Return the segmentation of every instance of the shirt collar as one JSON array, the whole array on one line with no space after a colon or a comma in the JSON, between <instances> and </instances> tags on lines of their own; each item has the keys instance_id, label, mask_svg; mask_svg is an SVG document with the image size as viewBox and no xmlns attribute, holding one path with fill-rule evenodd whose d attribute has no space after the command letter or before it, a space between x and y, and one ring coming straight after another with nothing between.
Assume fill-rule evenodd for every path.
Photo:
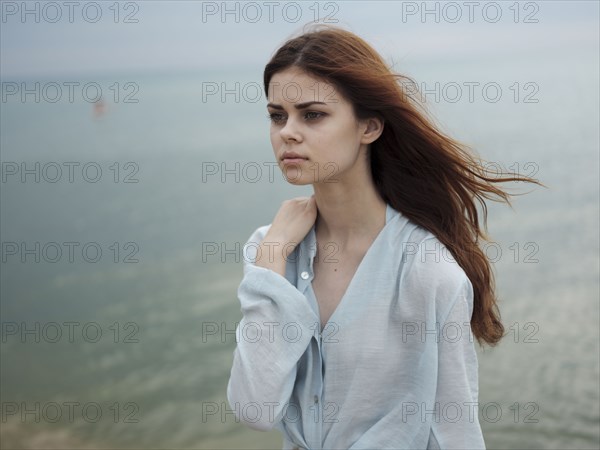
<instances>
[{"instance_id":1,"label":"shirt collar","mask_svg":"<svg viewBox=\"0 0 600 450\"><path fill-rule=\"evenodd\" d=\"M313 261L317 251L315 224L313 224L306 237L299 245L300 254L299 255L298 274L299 278L303 272L308 271L309 279L312 280L313 276ZM386 221L384 226L388 224L394 216L398 215L400 213L394 209L386 201Z\"/></svg>"}]
</instances>

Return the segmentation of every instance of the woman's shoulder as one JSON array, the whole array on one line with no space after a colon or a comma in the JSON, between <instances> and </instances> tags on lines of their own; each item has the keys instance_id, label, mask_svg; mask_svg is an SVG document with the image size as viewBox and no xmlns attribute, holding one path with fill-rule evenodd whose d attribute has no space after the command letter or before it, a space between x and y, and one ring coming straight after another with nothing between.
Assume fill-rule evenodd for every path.
<instances>
[{"instance_id":1,"label":"woman's shoulder","mask_svg":"<svg viewBox=\"0 0 600 450\"><path fill-rule=\"evenodd\" d=\"M262 225L257 228L253 231L248 239L247 238L246 244L251 243L255 243L260 244L263 240L270 228L272 224L268 224L266 225Z\"/></svg>"},{"instance_id":2,"label":"woman's shoulder","mask_svg":"<svg viewBox=\"0 0 600 450\"><path fill-rule=\"evenodd\" d=\"M402 270L405 276L409 276L432 287L436 286L451 290L455 289L468 282L468 278L464 270L458 263L449 249L434 233L410 220L407 220L400 242L396 242L395 245L400 245Z\"/></svg>"},{"instance_id":3,"label":"woman's shoulder","mask_svg":"<svg viewBox=\"0 0 600 450\"><path fill-rule=\"evenodd\" d=\"M254 230L244 244L243 249L244 261L254 263L258 252L258 248L263 241L265 237L271 226L271 224L260 226Z\"/></svg>"},{"instance_id":4,"label":"woman's shoulder","mask_svg":"<svg viewBox=\"0 0 600 450\"><path fill-rule=\"evenodd\" d=\"M430 240L437 241L431 245L438 245L439 241L434 234L408 217L401 213L397 213L397 217L393 218L391 223L392 227L390 234L390 245L410 253L415 249L421 247L425 241Z\"/></svg>"},{"instance_id":5,"label":"woman's shoulder","mask_svg":"<svg viewBox=\"0 0 600 450\"><path fill-rule=\"evenodd\" d=\"M401 284L406 293L411 297L424 299L423 307L427 308L433 303L439 323L444 323L449 312L458 301L465 301L471 315L473 304L473 286L464 269L460 266L444 243L433 233L420 226L415 224L407 235L407 239L403 243L400 273Z\"/></svg>"}]
</instances>

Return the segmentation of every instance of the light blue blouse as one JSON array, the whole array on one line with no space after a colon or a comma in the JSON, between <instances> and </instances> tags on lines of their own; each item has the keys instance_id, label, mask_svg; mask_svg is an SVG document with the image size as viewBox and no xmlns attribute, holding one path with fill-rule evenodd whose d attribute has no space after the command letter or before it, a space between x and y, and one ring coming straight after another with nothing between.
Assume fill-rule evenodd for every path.
<instances>
[{"instance_id":1,"label":"light blue blouse","mask_svg":"<svg viewBox=\"0 0 600 450\"><path fill-rule=\"evenodd\" d=\"M236 346L227 392L228 402L237 419L257 430L279 429L284 435L283 448L326 449L479 449L485 447L478 417L478 361L469 324L473 308L472 283L444 245L431 233L387 205L385 225L367 251L340 302L325 327L321 329L318 304L312 289L313 263L317 250L314 226L288 259L285 276L254 264L258 247L271 225L259 227L244 246L244 275L238 290L243 317L236 329Z\"/></svg>"}]
</instances>

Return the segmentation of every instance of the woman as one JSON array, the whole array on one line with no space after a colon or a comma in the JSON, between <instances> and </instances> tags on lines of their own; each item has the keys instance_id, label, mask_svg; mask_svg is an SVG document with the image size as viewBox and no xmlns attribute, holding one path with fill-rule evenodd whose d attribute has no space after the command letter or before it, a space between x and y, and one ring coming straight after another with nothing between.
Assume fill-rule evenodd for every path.
<instances>
[{"instance_id":1,"label":"woman","mask_svg":"<svg viewBox=\"0 0 600 450\"><path fill-rule=\"evenodd\" d=\"M401 76L392 74L380 56L364 40L345 30L328 26L314 29L285 43L267 64L264 75L274 154L288 181L297 185L313 184L313 196L284 201L271 224L256 229L244 247L244 276L238 291L243 317L237 329L237 345L227 392L229 404L239 420L258 430L280 429L284 436L284 449L486 448L478 419L478 372L473 336L482 344L497 344L504 332L494 296L491 265L477 244L482 236L474 196L484 205L483 197L498 196L509 204L508 195L493 184L506 181L537 181L523 177L488 178L484 169L462 146L436 129L421 110L417 102L403 93Z\"/></svg>"}]
</instances>

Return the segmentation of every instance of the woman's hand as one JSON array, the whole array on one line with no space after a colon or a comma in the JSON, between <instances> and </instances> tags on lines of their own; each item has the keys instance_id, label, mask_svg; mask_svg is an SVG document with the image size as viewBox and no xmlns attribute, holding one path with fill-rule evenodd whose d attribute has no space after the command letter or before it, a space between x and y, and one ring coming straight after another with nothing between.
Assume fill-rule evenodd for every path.
<instances>
[{"instance_id":1,"label":"woman's hand","mask_svg":"<svg viewBox=\"0 0 600 450\"><path fill-rule=\"evenodd\" d=\"M317 209L314 195L307 197L298 197L284 201L274 218L270 228L260 246L256 257L255 265L270 269L284 276L286 259L307 234L315 222L317 215Z\"/></svg>"}]
</instances>

